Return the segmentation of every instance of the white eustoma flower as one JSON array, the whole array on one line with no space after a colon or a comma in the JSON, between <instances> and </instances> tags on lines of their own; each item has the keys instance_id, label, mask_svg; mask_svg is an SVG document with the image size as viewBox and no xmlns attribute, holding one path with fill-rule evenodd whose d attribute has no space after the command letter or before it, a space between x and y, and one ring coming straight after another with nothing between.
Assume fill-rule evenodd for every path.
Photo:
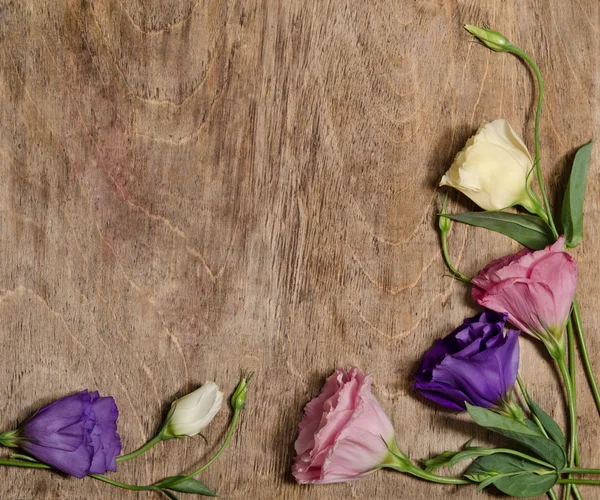
<instances>
[{"instance_id":1,"label":"white eustoma flower","mask_svg":"<svg viewBox=\"0 0 600 500\"><path fill-rule=\"evenodd\" d=\"M533 204L526 191L533 177L530 172L533 167L533 161L525 145L505 119L499 119L492 122L483 124L474 136L469 139L462 151L458 153L451 167L442 178L439 186L451 186L465 194L484 210L501 210L519 204L528 209L533 209Z\"/></svg>"},{"instance_id":2,"label":"white eustoma flower","mask_svg":"<svg viewBox=\"0 0 600 500\"><path fill-rule=\"evenodd\" d=\"M165 431L165 436L193 436L199 434L213 419L221 408L223 400L223 394L214 382L207 382L198 389L177 400L173 403L174 407L170 420Z\"/></svg>"}]
</instances>

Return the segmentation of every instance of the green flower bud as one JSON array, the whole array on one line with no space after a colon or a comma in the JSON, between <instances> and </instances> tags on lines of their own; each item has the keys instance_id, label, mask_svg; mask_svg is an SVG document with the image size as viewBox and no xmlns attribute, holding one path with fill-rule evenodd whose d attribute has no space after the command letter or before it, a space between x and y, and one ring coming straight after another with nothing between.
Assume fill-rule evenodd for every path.
<instances>
[{"instance_id":1,"label":"green flower bud","mask_svg":"<svg viewBox=\"0 0 600 500\"><path fill-rule=\"evenodd\" d=\"M448 233L451 228L452 222L450 218L443 216L448 213L446 209L447 201L447 195L443 201L441 210L439 216L439 222L438 220L440 230L444 235Z\"/></svg>"},{"instance_id":2,"label":"green flower bud","mask_svg":"<svg viewBox=\"0 0 600 500\"><path fill-rule=\"evenodd\" d=\"M496 31L471 25L466 25L463 27L487 47L494 51L503 52L507 51L512 45L510 41L500 33Z\"/></svg>"},{"instance_id":3,"label":"green flower bud","mask_svg":"<svg viewBox=\"0 0 600 500\"><path fill-rule=\"evenodd\" d=\"M252 375L243 375L237 387L232 396L231 400L231 404L234 409L241 410L244 406L246 401L247 391L247 385Z\"/></svg>"},{"instance_id":4,"label":"green flower bud","mask_svg":"<svg viewBox=\"0 0 600 500\"><path fill-rule=\"evenodd\" d=\"M0 445L8 447L18 447L19 435L19 430L10 430L0 434Z\"/></svg>"}]
</instances>

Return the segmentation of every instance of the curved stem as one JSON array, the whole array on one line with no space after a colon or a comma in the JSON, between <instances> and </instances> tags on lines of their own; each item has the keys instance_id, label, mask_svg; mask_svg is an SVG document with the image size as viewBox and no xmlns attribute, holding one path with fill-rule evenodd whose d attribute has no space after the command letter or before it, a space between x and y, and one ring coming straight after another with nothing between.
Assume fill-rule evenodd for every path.
<instances>
[{"instance_id":1,"label":"curved stem","mask_svg":"<svg viewBox=\"0 0 600 500\"><path fill-rule=\"evenodd\" d=\"M116 462L121 462L129 460L135 458L139 456L154 446L158 443L163 439L160 433L145 444L136 450L130 453L116 457Z\"/></svg>"},{"instance_id":2,"label":"curved stem","mask_svg":"<svg viewBox=\"0 0 600 500\"><path fill-rule=\"evenodd\" d=\"M442 251L445 262L450 271L453 273L454 277L464 282L470 283L471 279L464 275L457 269L454 266L449 255L447 240L447 232L442 232L441 237Z\"/></svg>"},{"instance_id":3,"label":"curved stem","mask_svg":"<svg viewBox=\"0 0 600 500\"><path fill-rule=\"evenodd\" d=\"M600 414L600 392L597 385L593 371L586 342L584 336L580 310L577 298L575 298L573 302L573 309L572 314L574 319L582 356L583 360L583 363L586 374L594 399L598 411Z\"/></svg>"},{"instance_id":4,"label":"curved stem","mask_svg":"<svg viewBox=\"0 0 600 500\"><path fill-rule=\"evenodd\" d=\"M547 194L546 194L540 162L540 147L539 128L544 95L544 88L543 79L539 68L533 59L523 51L517 47L511 46L508 50L524 60L530 65L535 74L538 85L538 100L536 112L534 133L535 137L535 166L537 178L547 218L547 222L555 237L559 237L553 219Z\"/></svg>"},{"instance_id":5,"label":"curved stem","mask_svg":"<svg viewBox=\"0 0 600 500\"><path fill-rule=\"evenodd\" d=\"M175 485L192 478L206 469L214 462L218 459L225 449L230 441L234 433L237 422L239 418L241 412L241 408L235 408L233 416L229 428L224 441L221 446L216 453L208 462L198 469L191 473L186 476L182 477L177 481L170 484Z\"/></svg>"},{"instance_id":6,"label":"curved stem","mask_svg":"<svg viewBox=\"0 0 600 500\"><path fill-rule=\"evenodd\" d=\"M102 475L96 474L91 474L88 476L98 480L112 485L121 488L134 491L160 491L160 489L152 485L144 486L139 486L120 482L106 477Z\"/></svg>"}]
</instances>

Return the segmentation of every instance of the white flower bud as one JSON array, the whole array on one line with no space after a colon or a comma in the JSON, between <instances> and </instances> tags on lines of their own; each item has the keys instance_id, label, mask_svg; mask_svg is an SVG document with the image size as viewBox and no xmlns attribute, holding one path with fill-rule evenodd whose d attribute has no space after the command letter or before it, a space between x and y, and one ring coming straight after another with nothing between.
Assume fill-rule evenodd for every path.
<instances>
[{"instance_id":1,"label":"white flower bud","mask_svg":"<svg viewBox=\"0 0 600 500\"><path fill-rule=\"evenodd\" d=\"M533 176L529 174L533 166L533 161L525 145L505 119L499 119L489 123L484 123L474 136L469 139L462 151L458 153L451 167L442 178L440 185L454 187L466 195L484 210L501 210L519 204L530 210L533 206L526 189L531 182Z\"/></svg>"},{"instance_id":2,"label":"white flower bud","mask_svg":"<svg viewBox=\"0 0 600 500\"><path fill-rule=\"evenodd\" d=\"M213 382L207 382L193 392L177 400L173 403L174 407L171 417L164 434L166 437L181 436L193 436L199 434L213 419L221 408L223 400L223 393L219 391L218 386Z\"/></svg>"}]
</instances>

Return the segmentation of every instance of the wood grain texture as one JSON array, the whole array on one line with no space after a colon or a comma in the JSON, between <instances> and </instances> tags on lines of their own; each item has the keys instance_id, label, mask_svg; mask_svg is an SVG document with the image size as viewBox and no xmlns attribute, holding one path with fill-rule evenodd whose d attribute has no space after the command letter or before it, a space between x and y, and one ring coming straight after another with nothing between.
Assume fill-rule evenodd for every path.
<instances>
[{"instance_id":1,"label":"wood grain texture","mask_svg":"<svg viewBox=\"0 0 600 500\"><path fill-rule=\"evenodd\" d=\"M475 310L466 287L445 277L435 229L436 182L482 120L505 117L532 147L534 87L531 74L516 58L491 52L473 43L461 25L488 23L537 58L548 85L542 126L543 170L555 196L576 147L600 135L598 96L600 11L596 0L506 1L364 0L1 0L0 5L0 345L0 429L13 428L43 403L85 387L113 395L121 411L119 425L125 450L134 449L154 434L171 400L207 380L214 379L228 392L234 389L241 367L257 372L240 429L227 452L202 478L225 498L311 499L358 498L482 498L474 489L431 485L385 471L358 482L324 487L300 487L291 480L292 445L303 407L335 367L357 364L373 373L375 394L395 422L402 449L416 459L458 447L472 436L489 439L464 418L444 412L411 393L411 375L423 351ZM594 149L586 208L586 240L576 253L581 267L580 296L595 366L600 373L599 263L600 153ZM0 497L4 499L126 499L158 497L118 491L92 480L61 479L46 471L1 470ZM228 423L225 411L207 431L209 447L201 439L162 443L142 458L120 466L116 479L141 483L192 469L213 451ZM505 237L455 225L450 251L464 273L473 274L490 259L518 249ZM563 400L555 373L534 342L522 342L522 373L535 399L558 419L564 419ZM581 372L579 378L581 452L584 465L600 466L599 419ZM474 208L465 198L451 192L451 210ZM583 489L589 499L599 492Z\"/></svg>"}]
</instances>

